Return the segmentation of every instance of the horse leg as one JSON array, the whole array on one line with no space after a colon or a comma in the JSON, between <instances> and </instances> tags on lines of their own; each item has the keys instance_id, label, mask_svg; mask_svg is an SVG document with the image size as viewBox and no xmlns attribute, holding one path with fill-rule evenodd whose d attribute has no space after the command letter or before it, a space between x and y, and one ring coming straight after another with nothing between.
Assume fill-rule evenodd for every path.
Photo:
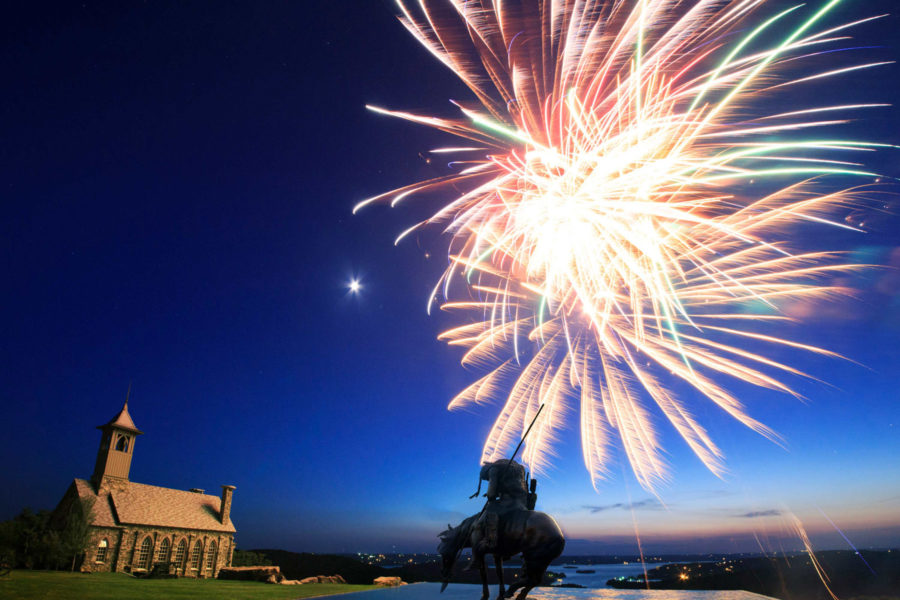
<instances>
[{"instance_id":1,"label":"horse leg","mask_svg":"<svg viewBox=\"0 0 900 600\"><path fill-rule=\"evenodd\" d=\"M481 600L489 600L489 590L487 578L486 566L483 554L481 560L479 564L479 572L481 577L483 588L483 594Z\"/></svg>"},{"instance_id":2,"label":"horse leg","mask_svg":"<svg viewBox=\"0 0 900 600\"><path fill-rule=\"evenodd\" d=\"M498 554L493 554L496 573L498 578L499 586L497 600L502 600L505 596L505 590L503 574L503 565L502 556Z\"/></svg>"},{"instance_id":3,"label":"horse leg","mask_svg":"<svg viewBox=\"0 0 900 600\"><path fill-rule=\"evenodd\" d=\"M485 569L485 554L480 548L480 544L472 542L472 558L470 564L464 569L468 571L479 567L480 572Z\"/></svg>"},{"instance_id":4,"label":"horse leg","mask_svg":"<svg viewBox=\"0 0 900 600\"><path fill-rule=\"evenodd\" d=\"M522 567L516 577L515 581L507 589L505 593L505 598L512 598L518 590L528 585L530 580L529 556L529 552L523 552L521 556L523 562ZM518 597L522 598L525 596L520 596Z\"/></svg>"},{"instance_id":5,"label":"horse leg","mask_svg":"<svg viewBox=\"0 0 900 600\"><path fill-rule=\"evenodd\" d=\"M469 542L472 552L472 561L465 567L464 571L469 571L473 570L477 567L481 568L484 564L484 554L481 541L484 538L481 532L476 526L470 536Z\"/></svg>"},{"instance_id":6,"label":"horse leg","mask_svg":"<svg viewBox=\"0 0 900 600\"><path fill-rule=\"evenodd\" d=\"M528 565L527 558L523 555L523 565L520 573L521 577L517 577L516 581L512 583L510 587L506 590L505 597L508 598L512 598L517 590L527 585L528 580L527 575L527 571Z\"/></svg>"},{"instance_id":7,"label":"horse leg","mask_svg":"<svg viewBox=\"0 0 900 600\"><path fill-rule=\"evenodd\" d=\"M514 595L517 590L525 585L525 581L524 580L519 580L515 582L507 589L505 594L505 598L510 598Z\"/></svg>"},{"instance_id":8,"label":"horse leg","mask_svg":"<svg viewBox=\"0 0 900 600\"><path fill-rule=\"evenodd\" d=\"M540 584L546 569L546 565L541 568L536 568L527 562L525 563L526 579L521 590L516 599L517 600L524 600L529 592L536 586Z\"/></svg>"}]
</instances>

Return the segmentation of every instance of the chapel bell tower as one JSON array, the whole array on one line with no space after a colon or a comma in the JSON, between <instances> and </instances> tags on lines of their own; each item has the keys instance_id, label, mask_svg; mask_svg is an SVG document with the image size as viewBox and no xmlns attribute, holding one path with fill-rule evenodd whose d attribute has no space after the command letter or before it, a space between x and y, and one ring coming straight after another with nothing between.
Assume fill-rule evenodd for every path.
<instances>
[{"instance_id":1,"label":"chapel bell tower","mask_svg":"<svg viewBox=\"0 0 900 600\"><path fill-rule=\"evenodd\" d=\"M115 487L127 483L136 437L144 433L137 429L128 411L128 400L126 399L123 407L116 416L107 423L97 427L102 433L94 471L91 480L96 490L103 488Z\"/></svg>"}]
</instances>

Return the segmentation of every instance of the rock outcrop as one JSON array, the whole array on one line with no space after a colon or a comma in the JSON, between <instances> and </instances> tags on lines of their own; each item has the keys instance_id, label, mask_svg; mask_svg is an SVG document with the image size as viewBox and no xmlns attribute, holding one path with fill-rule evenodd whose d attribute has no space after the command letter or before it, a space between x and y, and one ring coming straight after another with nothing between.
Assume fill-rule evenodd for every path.
<instances>
[{"instance_id":1,"label":"rock outcrop","mask_svg":"<svg viewBox=\"0 0 900 600\"><path fill-rule=\"evenodd\" d=\"M390 576L381 576L383 577L378 577L373 580L373 584L377 586L390 587L394 587L403 585L407 585L400 577Z\"/></svg>"},{"instance_id":2,"label":"rock outcrop","mask_svg":"<svg viewBox=\"0 0 900 600\"><path fill-rule=\"evenodd\" d=\"M298 581L301 584L324 583L347 584L344 578L340 575L334 575L330 576L318 575L320 576L315 576L304 578Z\"/></svg>"},{"instance_id":3,"label":"rock outcrop","mask_svg":"<svg viewBox=\"0 0 900 600\"><path fill-rule=\"evenodd\" d=\"M280 583L284 580L284 576L281 572L279 566L247 566L245 567L225 567L221 568L218 574L218 579L233 580L256 581L276 584Z\"/></svg>"},{"instance_id":4,"label":"rock outcrop","mask_svg":"<svg viewBox=\"0 0 900 600\"><path fill-rule=\"evenodd\" d=\"M339 574L329 576L321 575L309 577L298 580L286 578L281 572L279 566L249 566L247 567L227 567L220 570L218 578L223 579L253 581L263 582L273 584L290 585L313 584L318 583L347 584L346 580ZM398 578L382 578L386 579L400 579Z\"/></svg>"}]
</instances>

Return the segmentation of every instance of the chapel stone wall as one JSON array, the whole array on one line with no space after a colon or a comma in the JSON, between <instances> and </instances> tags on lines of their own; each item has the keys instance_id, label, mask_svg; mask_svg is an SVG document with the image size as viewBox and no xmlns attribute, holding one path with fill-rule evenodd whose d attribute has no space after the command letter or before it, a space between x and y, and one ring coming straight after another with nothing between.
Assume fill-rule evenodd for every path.
<instances>
[{"instance_id":1,"label":"chapel stone wall","mask_svg":"<svg viewBox=\"0 0 900 600\"><path fill-rule=\"evenodd\" d=\"M155 568L159 572L181 576L203 578L214 578L222 567L230 566L233 549L233 534L172 528L150 527L139 527L111 528L93 527L86 552L82 570L89 572L121 572L139 574L146 573ZM202 548L198 568L192 568L193 549L199 540ZM141 563L141 549L145 539L150 536L150 549L145 561ZM183 559L176 563L177 547L183 539L186 547ZM104 538L108 543L103 560L98 560L101 542ZM170 541L165 556L161 555L164 539ZM216 543L212 562L208 565L212 542Z\"/></svg>"}]
</instances>

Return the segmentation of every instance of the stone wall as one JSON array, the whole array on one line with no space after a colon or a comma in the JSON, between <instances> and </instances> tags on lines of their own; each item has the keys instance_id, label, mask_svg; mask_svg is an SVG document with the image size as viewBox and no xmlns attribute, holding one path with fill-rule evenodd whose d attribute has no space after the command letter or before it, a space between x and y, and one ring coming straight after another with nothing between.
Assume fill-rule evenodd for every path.
<instances>
[{"instance_id":1,"label":"stone wall","mask_svg":"<svg viewBox=\"0 0 900 600\"><path fill-rule=\"evenodd\" d=\"M82 572L122 572L140 574L155 569L162 572L180 576L204 578L214 578L222 567L230 566L233 549L233 534L172 528L132 527L111 528L105 527L91 527L90 543L86 549ZM197 569L192 568L191 559L194 547L199 540L202 551ZM141 547L148 535L150 539L150 551L145 564L140 564ZM177 548L181 540L185 541L185 552L182 561L176 563ZM212 564L207 567L208 553L213 540L217 545ZM100 544L105 538L108 544L105 559L99 562ZM164 538L169 540L167 556L159 556Z\"/></svg>"},{"instance_id":2,"label":"stone wall","mask_svg":"<svg viewBox=\"0 0 900 600\"><path fill-rule=\"evenodd\" d=\"M82 572L109 572L114 571L118 559L117 552L121 530L117 528L95 527L90 527L89 540L87 545L83 562L81 568ZM98 560L100 552L99 548L102 540L107 540L107 544L103 560Z\"/></svg>"}]
</instances>

